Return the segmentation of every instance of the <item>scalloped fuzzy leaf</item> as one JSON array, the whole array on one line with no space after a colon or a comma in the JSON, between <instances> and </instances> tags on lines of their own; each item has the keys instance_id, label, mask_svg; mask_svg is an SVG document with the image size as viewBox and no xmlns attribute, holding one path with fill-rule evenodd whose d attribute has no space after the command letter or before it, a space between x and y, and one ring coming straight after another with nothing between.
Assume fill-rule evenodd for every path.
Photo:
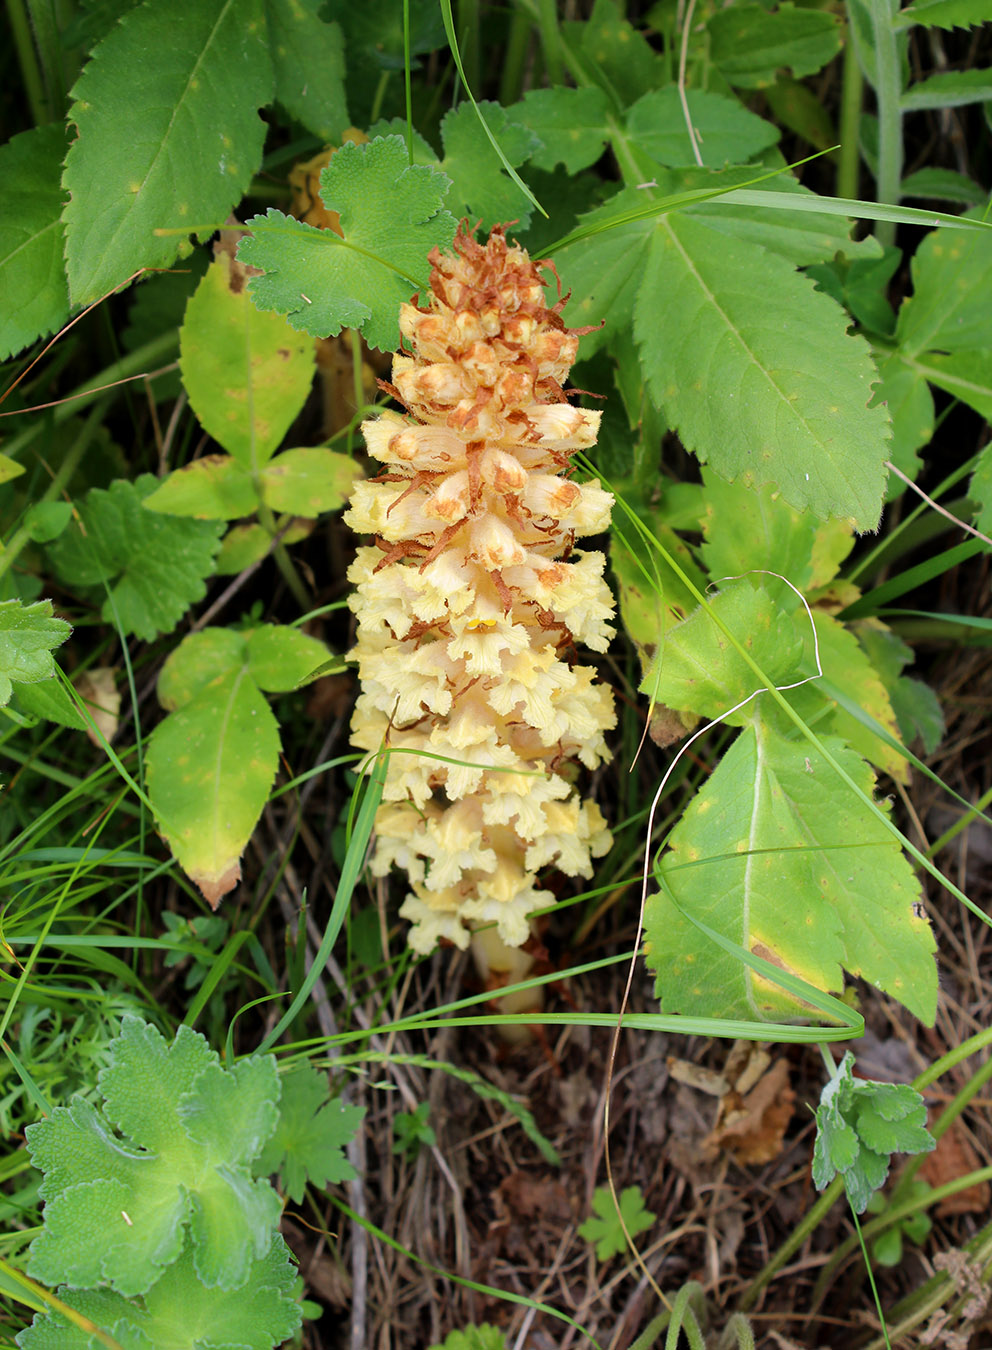
<instances>
[{"instance_id":1,"label":"scalloped fuzzy leaf","mask_svg":"<svg viewBox=\"0 0 992 1350\"><path fill-rule=\"evenodd\" d=\"M313 518L324 512L339 510L350 497L356 481L362 476L360 468L350 456L321 447L305 447L285 451L269 463L260 475L263 501L274 510Z\"/></svg>"},{"instance_id":2,"label":"scalloped fuzzy leaf","mask_svg":"<svg viewBox=\"0 0 992 1350\"><path fill-rule=\"evenodd\" d=\"M908 358L926 351L956 352L989 346L989 314L988 297L992 290L992 233L991 229L949 234L939 230L933 231L923 240L912 261L913 295L901 305L896 334L899 348ZM982 212L969 212L969 218L978 218Z\"/></svg>"},{"instance_id":3,"label":"scalloped fuzzy leaf","mask_svg":"<svg viewBox=\"0 0 992 1350\"><path fill-rule=\"evenodd\" d=\"M841 49L841 31L838 18L830 12L795 7L792 3L781 3L772 13L759 4L736 4L728 9L719 10L707 21L711 59L728 82L739 87L753 89L771 85L780 69L789 69L796 80L821 70Z\"/></svg>"},{"instance_id":4,"label":"scalloped fuzzy leaf","mask_svg":"<svg viewBox=\"0 0 992 1350\"><path fill-rule=\"evenodd\" d=\"M167 717L153 732L147 751L148 791L162 833L182 868L198 886L213 907L240 880L240 858L265 805L277 770L280 744L276 720L246 668L220 673L188 702Z\"/></svg>"},{"instance_id":5,"label":"scalloped fuzzy leaf","mask_svg":"<svg viewBox=\"0 0 992 1350\"><path fill-rule=\"evenodd\" d=\"M287 1195L297 1204L303 1201L307 1181L321 1190L329 1184L354 1178L356 1174L343 1150L355 1135L365 1114L365 1109L330 1097L326 1075L318 1073L304 1060L284 1076L279 1121L257 1164L257 1171L262 1175L279 1172Z\"/></svg>"},{"instance_id":6,"label":"scalloped fuzzy leaf","mask_svg":"<svg viewBox=\"0 0 992 1350\"><path fill-rule=\"evenodd\" d=\"M948 29L955 27L968 27L989 22L989 10L987 0L918 0L899 12L895 20L896 27L901 28L915 24Z\"/></svg>"},{"instance_id":7,"label":"scalloped fuzzy leaf","mask_svg":"<svg viewBox=\"0 0 992 1350\"><path fill-rule=\"evenodd\" d=\"M61 326L69 315L69 299L63 259L63 230L61 218L64 197L60 186L61 166L68 144L64 125L53 123L15 136L0 149L0 180L4 185L0 203L0 361Z\"/></svg>"},{"instance_id":8,"label":"scalloped fuzzy leaf","mask_svg":"<svg viewBox=\"0 0 992 1350\"><path fill-rule=\"evenodd\" d=\"M31 1159L44 1173L45 1227L31 1246L29 1265L32 1276L50 1284L65 1282L86 1287L104 1283L127 1298L147 1292L179 1257L190 1225L194 1266L203 1282L231 1289L244 1283L251 1262L268 1252L281 1209L273 1188L252 1179L250 1164L276 1123L279 1085L272 1056L241 1061L232 1072L222 1069L203 1037L184 1026L169 1045L155 1028L129 1015L111 1046L110 1064L99 1076L106 1112L79 1097L26 1131ZM216 1097L218 1075L227 1089L222 1102ZM213 1120L213 1131L203 1129L204 1117Z\"/></svg>"},{"instance_id":9,"label":"scalloped fuzzy leaf","mask_svg":"<svg viewBox=\"0 0 992 1350\"><path fill-rule=\"evenodd\" d=\"M338 22L326 22L319 16L320 0L264 0L268 31L268 45L275 72L275 98L296 120L324 141L337 142L349 124L344 87L345 70L343 37ZM319 70L318 80L312 77Z\"/></svg>"},{"instance_id":10,"label":"scalloped fuzzy leaf","mask_svg":"<svg viewBox=\"0 0 992 1350\"><path fill-rule=\"evenodd\" d=\"M213 559L219 547L220 523L171 517L144 510L143 500L159 485L153 476L145 473L132 482L117 480L108 489L92 489L77 505L78 517L49 551L57 573L72 589L92 588L96 598L103 599L108 585L112 595L103 602L100 615L109 624L119 622L124 633L149 641L176 626L191 604L203 598L206 588L203 580L213 572Z\"/></svg>"},{"instance_id":11,"label":"scalloped fuzzy leaf","mask_svg":"<svg viewBox=\"0 0 992 1350\"><path fill-rule=\"evenodd\" d=\"M265 1255L251 1263L245 1287L230 1291L205 1286L196 1275L190 1246L141 1301L130 1301L109 1290L57 1289L58 1298L98 1326L110 1329L123 1350L234 1350L268 1350L292 1337L299 1327L303 1311L293 1292L299 1274L284 1240L277 1234ZM30 1327L16 1337L21 1350L102 1350L102 1344L56 1313L38 1314Z\"/></svg>"},{"instance_id":12,"label":"scalloped fuzzy leaf","mask_svg":"<svg viewBox=\"0 0 992 1350\"><path fill-rule=\"evenodd\" d=\"M446 113L441 123L441 135L445 153L440 168L453 183L446 203L455 215L481 220L483 229L488 231L497 223L515 218L525 230L533 212L533 205L507 175L479 120L481 114L509 164L515 168L523 163L539 145L538 137L526 126L513 122L498 103L483 101L474 106L466 102Z\"/></svg>"},{"instance_id":13,"label":"scalloped fuzzy leaf","mask_svg":"<svg viewBox=\"0 0 992 1350\"><path fill-rule=\"evenodd\" d=\"M738 101L716 93L701 91L688 91L687 98L693 127L697 134L700 153L706 166L718 169L727 164L741 165L780 140L780 133L775 126L745 109ZM677 166L693 164L695 159L678 91L674 85L648 93L630 108L626 116L628 134L650 158L663 165Z\"/></svg>"},{"instance_id":14,"label":"scalloped fuzzy leaf","mask_svg":"<svg viewBox=\"0 0 992 1350\"><path fill-rule=\"evenodd\" d=\"M53 617L52 602L47 600L25 605L18 599L0 601L0 706L9 703L14 683L29 685L52 678L54 671L52 651L66 641L73 629L66 621Z\"/></svg>"},{"instance_id":15,"label":"scalloped fuzzy leaf","mask_svg":"<svg viewBox=\"0 0 992 1350\"><path fill-rule=\"evenodd\" d=\"M760 715L738 737L673 831L661 871L680 906L738 945L829 992L843 988L842 967L894 996L926 1024L933 1024L937 991L934 941L928 922L916 912L921 886L896 841L811 744L782 738ZM657 992L666 1012L756 1019L805 1018L812 1009L721 949L711 951L702 936L663 892L649 899L644 920L649 966L658 973ZM875 781L868 765L839 740L826 738L823 744L864 792L870 796Z\"/></svg>"},{"instance_id":16,"label":"scalloped fuzzy leaf","mask_svg":"<svg viewBox=\"0 0 992 1350\"><path fill-rule=\"evenodd\" d=\"M247 222L257 233L240 241L238 259L265 272L248 283L256 306L288 315L291 326L312 336L327 337L346 327L360 329L371 346L391 352L399 345L398 309L428 279L427 255L433 247L448 248L454 236L456 220L440 207L449 181L434 168L408 164L406 146L400 136L388 136L361 146L348 143L339 148L321 174L321 195L327 209L339 212L343 237L302 224L273 209ZM304 276L307 291L299 289Z\"/></svg>"},{"instance_id":17,"label":"scalloped fuzzy leaf","mask_svg":"<svg viewBox=\"0 0 992 1350\"><path fill-rule=\"evenodd\" d=\"M208 455L170 473L144 501L145 508L159 513L201 519L230 520L252 515L258 507L258 496L250 473L229 455Z\"/></svg>"},{"instance_id":18,"label":"scalloped fuzzy leaf","mask_svg":"<svg viewBox=\"0 0 992 1350\"><path fill-rule=\"evenodd\" d=\"M247 636L247 653L251 675L260 688L270 693L291 691L304 685L326 666L332 654L323 642L295 628L279 625L263 625L252 630Z\"/></svg>"},{"instance_id":19,"label":"scalloped fuzzy leaf","mask_svg":"<svg viewBox=\"0 0 992 1350\"><path fill-rule=\"evenodd\" d=\"M211 627L188 634L170 654L163 665L157 684L157 694L162 707L170 712L186 705L218 676L241 669L248 664L248 651L246 634L237 630L217 627Z\"/></svg>"},{"instance_id":20,"label":"scalloped fuzzy leaf","mask_svg":"<svg viewBox=\"0 0 992 1350\"><path fill-rule=\"evenodd\" d=\"M180 366L190 402L202 425L245 469L256 473L271 457L304 404L313 382L315 355L313 343L278 314L258 310L245 290L244 269L222 251L207 271L187 307L180 335Z\"/></svg>"},{"instance_id":21,"label":"scalloped fuzzy leaf","mask_svg":"<svg viewBox=\"0 0 992 1350\"><path fill-rule=\"evenodd\" d=\"M818 517L845 516L860 530L875 528L881 512L889 422L884 409L867 409L876 375L865 340L847 335L844 311L786 263L761 248L717 234L685 213L657 219L639 280L634 319L648 386L687 446L723 477L750 485L775 484L789 504L799 509L809 506Z\"/></svg>"},{"instance_id":22,"label":"scalloped fuzzy leaf","mask_svg":"<svg viewBox=\"0 0 992 1350\"><path fill-rule=\"evenodd\" d=\"M273 76L260 0L173 0L168 6L144 4L126 14L94 51L72 91L74 101L68 116L78 133L67 157L63 185L71 195L65 211L67 271L73 304L86 304L127 279L139 267L168 267L189 231L213 232L241 198L261 160L265 125L256 110L272 98Z\"/></svg>"},{"instance_id":23,"label":"scalloped fuzzy leaf","mask_svg":"<svg viewBox=\"0 0 992 1350\"><path fill-rule=\"evenodd\" d=\"M73 730L86 731L89 725L59 680L49 679L35 684L18 684L14 686L11 704L13 710L37 719L50 721Z\"/></svg>"},{"instance_id":24,"label":"scalloped fuzzy leaf","mask_svg":"<svg viewBox=\"0 0 992 1350\"><path fill-rule=\"evenodd\" d=\"M591 85L581 88L559 87L528 90L521 102L506 109L509 118L534 132L541 144L530 157L530 162L537 168L551 172L559 162L573 175L595 163L601 157L611 133L608 117L609 101L601 89Z\"/></svg>"}]
</instances>

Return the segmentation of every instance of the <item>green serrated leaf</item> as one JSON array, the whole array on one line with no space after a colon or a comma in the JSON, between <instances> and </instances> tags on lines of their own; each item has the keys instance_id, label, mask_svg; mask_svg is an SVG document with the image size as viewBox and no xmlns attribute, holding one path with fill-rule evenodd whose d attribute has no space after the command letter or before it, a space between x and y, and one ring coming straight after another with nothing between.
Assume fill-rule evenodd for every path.
<instances>
[{"instance_id":1,"label":"green serrated leaf","mask_svg":"<svg viewBox=\"0 0 992 1350\"><path fill-rule=\"evenodd\" d=\"M326 1076L317 1072L304 1060L283 1078L282 1097L278 1123L256 1166L259 1176L279 1172L287 1195L296 1203L302 1203L307 1182L319 1189L352 1178L356 1175L343 1150L354 1136L365 1114L365 1110L330 1097Z\"/></svg>"},{"instance_id":2,"label":"green serrated leaf","mask_svg":"<svg viewBox=\"0 0 992 1350\"><path fill-rule=\"evenodd\" d=\"M867 409L876 375L865 340L847 335L844 312L783 261L747 243L718 235L684 212L655 222L640 275L633 321L648 385L688 447L726 479L777 486L787 502L798 509L809 506L816 515L848 517L858 529L875 528L881 511L889 421L883 409ZM752 304L755 292L764 296L759 309Z\"/></svg>"},{"instance_id":3,"label":"green serrated leaf","mask_svg":"<svg viewBox=\"0 0 992 1350\"><path fill-rule=\"evenodd\" d=\"M180 1256L191 1224L193 1266L203 1283L230 1289L243 1285L252 1262L268 1252L281 1209L272 1188L250 1177L257 1136L274 1127L279 1088L272 1056L240 1062L235 1071L224 1071L201 1035L183 1026L170 1046L152 1026L126 1015L99 1083L106 1102L104 1114L80 1096L26 1131L32 1160L45 1174L41 1192L46 1204L44 1229L32 1244L29 1261L31 1275L49 1284L106 1285L126 1298L147 1292ZM225 1085L217 1098L217 1075Z\"/></svg>"},{"instance_id":4,"label":"green serrated leaf","mask_svg":"<svg viewBox=\"0 0 992 1350\"><path fill-rule=\"evenodd\" d=\"M63 185L71 197L65 212L67 271L73 304L90 303L143 267L168 267L190 231L209 233L221 225L245 191L261 160L265 126L256 110L272 99L273 77L261 0L175 0L167 6L145 4L127 13L96 48L74 88L69 120L78 131L67 157Z\"/></svg>"},{"instance_id":5,"label":"green serrated leaf","mask_svg":"<svg viewBox=\"0 0 992 1350\"><path fill-rule=\"evenodd\" d=\"M475 108L468 102L446 113L441 123L441 134L445 153L439 169L452 181L447 205L457 217L468 217L473 222L481 217L483 231L498 223L516 218L525 229L533 212L532 204L506 174L502 164L481 124ZM499 104L483 101L476 105L510 165L515 168L524 162L539 145L538 139L530 129L511 120Z\"/></svg>"},{"instance_id":6,"label":"green serrated leaf","mask_svg":"<svg viewBox=\"0 0 992 1350\"><path fill-rule=\"evenodd\" d=\"M883 405L888 409L892 425L892 440L888 459L914 482L923 464L916 451L929 443L933 435L935 413L933 399L926 377L914 366L906 362L898 349L891 351L882 349L877 352L879 383L872 398L872 406ZM897 475L891 474L887 489L887 500L895 499L905 491L905 485Z\"/></svg>"},{"instance_id":7,"label":"green serrated leaf","mask_svg":"<svg viewBox=\"0 0 992 1350\"><path fill-rule=\"evenodd\" d=\"M741 165L777 142L781 135L775 126L745 109L738 101L719 94L702 91L688 91L687 98L691 121L698 138L698 147L705 166L721 169L725 164ZM695 159L678 90L671 85L648 93L630 108L627 114L627 131L638 147L653 160L663 165L678 166L693 164Z\"/></svg>"},{"instance_id":8,"label":"green serrated leaf","mask_svg":"<svg viewBox=\"0 0 992 1350\"><path fill-rule=\"evenodd\" d=\"M275 72L275 99L300 123L324 141L337 142L349 124L344 87L345 70L343 36L338 22L325 22L320 16L320 0L265 0L269 50Z\"/></svg>"},{"instance_id":9,"label":"green serrated leaf","mask_svg":"<svg viewBox=\"0 0 992 1350\"><path fill-rule=\"evenodd\" d=\"M295 628L276 625L263 625L254 629L248 634L247 651L251 676L261 689L271 693L292 691L308 683L329 664L330 652L325 643Z\"/></svg>"},{"instance_id":10,"label":"green serrated leaf","mask_svg":"<svg viewBox=\"0 0 992 1350\"><path fill-rule=\"evenodd\" d=\"M35 684L14 684L11 705L13 710L40 720L45 720L75 730L86 731L89 725L59 679L48 679Z\"/></svg>"},{"instance_id":11,"label":"green serrated leaf","mask_svg":"<svg viewBox=\"0 0 992 1350\"><path fill-rule=\"evenodd\" d=\"M712 60L728 83L752 90L772 84L779 70L788 69L796 80L821 70L841 49L841 31L838 18L828 11L799 8L790 3L782 3L772 12L758 4L736 4L713 14L707 25Z\"/></svg>"},{"instance_id":12,"label":"green serrated leaf","mask_svg":"<svg viewBox=\"0 0 992 1350\"><path fill-rule=\"evenodd\" d=\"M52 651L66 641L73 629L66 621L53 617L52 602L46 600L27 605L16 599L0 601L0 706L9 703L14 682L21 684L33 684L53 677L54 667Z\"/></svg>"},{"instance_id":13,"label":"green serrated leaf","mask_svg":"<svg viewBox=\"0 0 992 1350\"><path fill-rule=\"evenodd\" d=\"M188 305L181 333L180 365L191 405L204 428L248 471L256 474L272 455L305 402L311 388L314 371L314 346L307 336L293 329L283 316L257 309L246 292L243 269L222 252L207 272ZM237 514L250 514L254 504Z\"/></svg>"},{"instance_id":14,"label":"green serrated leaf","mask_svg":"<svg viewBox=\"0 0 992 1350\"><path fill-rule=\"evenodd\" d=\"M992 229L951 236L940 230L933 231L921 243L912 261L913 295L900 308L896 337L900 349L908 358L926 351L957 352L970 348L986 348L990 345L987 296L992 286L992 233ZM979 213L971 212L969 216L976 219Z\"/></svg>"},{"instance_id":15,"label":"green serrated leaf","mask_svg":"<svg viewBox=\"0 0 992 1350\"><path fill-rule=\"evenodd\" d=\"M611 133L608 121L609 102L602 90L592 85L577 89L563 86L528 91L522 101L507 110L507 116L514 122L530 128L541 144L531 155L530 162L537 168L551 172L560 162L571 176L595 163L601 156Z\"/></svg>"},{"instance_id":16,"label":"green serrated leaf","mask_svg":"<svg viewBox=\"0 0 992 1350\"><path fill-rule=\"evenodd\" d=\"M251 474L232 457L225 455L208 455L172 472L144 501L145 508L159 513L200 519L225 520L236 519L253 514L257 508L259 500Z\"/></svg>"},{"instance_id":17,"label":"green serrated leaf","mask_svg":"<svg viewBox=\"0 0 992 1350\"><path fill-rule=\"evenodd\" d=\"M279 729L268 705L246 669L222 673L199 690L191 700L171 714L153 731L147 754L148 790L162 833L180 865L213 905L240 880L240 858L262 812L278 767Z\"/></svg>"},{"instance_id":18,"label":"green serrated leaf","mask_svg":"<svg viewBox=\"0 0 992 1350\"><path fill-rule=\"evenodd\" d=\"M941 72L914 84L902 95L899 105L902 112L912 112L961 106L992 99L992 69L971 69L959 71Z\"/></svg>"},{"instance_id":19,"label":"green serrated leaf","mask_svg":"<svg viewBox=\"0 0 992 1350\"><path fill-rule=\"evenodd\" d=\"M671 835L661 874L682 912L694 915L740 947L827 991L842 989L841 966L891 994L929 1025L934 1015L937 987L933 937L928 922L917 911L919 884L896 841L811 745L786 740L758 712L721 761ZM659 973L657 992L665 1011L696 1016L743 1016L755 1019L808 1016L811 1008L722 949L701 951L698 931L663 891L649 900L644 919L649 966ZM842 742L824 737L823 744L867 796L875 781L868 766Z\"/></svg>"},{"instance_id":20,"label":"green serrated leaf","mask_svg":"<svg viewBox=\"0 0 992 1350\"><path fill-rule=\"evenodd\" d=\"M399 345L398 309L428 279L427 255L433 247L447 248L454 235L456 219L440 207L449 182L439 171L418 165L409 166L403 138L392 135L361 146L348 143L339 149L321 175L321 194L327 209L339 212L343 237L302 224L273 209L247 222L256 232L239 243L238 259L266 273L249 281L251 296L260 309L286 314L293 327L314 336L332 336L345 327L360 328L370 345L389 352ZM306 293L299 285L305 276Z\"/></svg>"},{"instance_id":21,"label":"green serrated leaf","mask_svg":"<svg viewBox=\"0 0 992 1350\"><path fill-rule=\"evenodd\" d=\"M62 325L69 314L69 300L63 260L63 232L61 216L64 197L60 185L61 164L67 149L66 129L61 123L54 123L14 136L0 151L0 179L5 187L0 200L0 361Z\"/></svg>"},{"instance_id":22,"label":"green serrated leaf","mask_svg":"<svg viewBox=\"0 0 992 1350\"><path fill-rule=\"evenodd\" d=\"M896 26L900 28L916 24L924 26L945 28L964 27L987 23L990 17L988 0L916 0L913 4L901 10L895 20Z\"/></svg>"},{"instance_id":23,"label":"green serrated leaf","mask_svg":"<svg viewBox=\"0 0 992 1350\"><path fill-rule=\"evenodd\" d=\"M159 484L151 474L144 474L131 482L116 480L108 490L92 489L76 507L78 517L49 551L58 575L74 589L92 588L96 598L104 598L108 586L111 595L102 602L102 620L147 641L174 628L190 605L205 595L204 578L211 574L222 526L216 522L165 516L145 510L143 502Z\"/></svg>"},{"instance_id":24,"label":"green serrated leaf","mask_svg":"<svg viewBox=\"0 0 992 1350\"><path fill-rule=\"evenodd\" d=\"M319 447L305 447L284 451L269 463L259 476L263 499L273 510L313 518L325 512L339 510L350 497L356 481L361 475L361 469L350 456Z\"/></svg>"}]
</instances>

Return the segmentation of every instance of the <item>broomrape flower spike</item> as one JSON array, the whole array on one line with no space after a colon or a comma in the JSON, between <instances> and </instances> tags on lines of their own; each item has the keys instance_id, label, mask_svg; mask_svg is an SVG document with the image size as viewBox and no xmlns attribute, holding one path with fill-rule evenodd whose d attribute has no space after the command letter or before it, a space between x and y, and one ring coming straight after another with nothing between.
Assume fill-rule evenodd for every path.
<instances>
[{"instance_id":1,"label":"broomrape flower spike","mask_svg":"<svg viewBox=\"0 0 992 1350\"><path fill-rule=\"evenodd\" d=\"M601 414L572 407L562 391L580 336L559 318L564 301L547 308L541 268L497 226L483 247L463 225L453 241L454 254L431 253L431 291L426 307L402 306L399 327L412 352L394 356L391 392L409 415L388 412L362 425L370 454L386 466L376 479L358 484L346 520L355 531L375 536L375 545L360 548L350 572L358 631L355 650L362 690L353 716L352 743L373 753L383 745L410 752L391 755L371 865L376 876L403 867L411 886L400 913L411 921L412 949L427 954L442 937L464 949L472 936L476 957L496 985L525 970L513 952L531 936L530 915L553 900L537 883L537 872L551 863L570 876L588 877L613 840L595 802L581 799L575 784L579 764L592 770L608 756L603 733L616 724L611 693L575 655L577 642L603 653L612 635L613 599L603 577L604 555L576 550L574 540L606 530L614 498L595 481L581 485L568 479L571 455L594 445Z\"/></svg>"}]
</instances>

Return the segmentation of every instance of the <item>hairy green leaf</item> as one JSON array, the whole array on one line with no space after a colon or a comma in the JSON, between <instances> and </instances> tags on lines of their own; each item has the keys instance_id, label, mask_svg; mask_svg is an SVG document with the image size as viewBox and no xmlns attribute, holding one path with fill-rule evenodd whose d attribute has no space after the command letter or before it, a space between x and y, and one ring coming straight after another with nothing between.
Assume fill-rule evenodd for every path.
<instances>
[{"instance_id":1,"label":"hairy green leaf","mask_svg":"<svg viewBox=\"0 0 992 1350\"><path fill-rule=\"evenodd\" d=\"M258 310L246 292L244 269L222 252L207 272L188 305L181 333L180 365L191 405L204 428L249 472L256 473L272 456L308 397L314 374L314 343L292 327L282 315Z\"/></svg>"},{"instance_id":2,"label":"hairy green leaf","mask_svg":"<svg viewBox=\"0 0 992 1350\"><path fill-rule=\"evenodd\" d=\"M49 551L58 575L74 589L91 589L96 599L103 600L101 611L104 621L147 641L174 628L190 606L205 595L204 578L211 574L222 527L218 522L183 519L147 511L142 502L157 486L157 479L146 473L131 483L119 479L107 490L93 488L77 506L78 517Z\"/></svg>"},{"instance_id":3,"label":"hairy green leaf","mask_svg":"<svg viewBox=\"0 0 992 1350\"><path fill-rule=\"evenodd\" d=\"M53 617L52 602L46 600L27 605L16 599L0 601L0 706L9 703L14 684L34 684L52 678L54 674L52 651L66 641L72 630L66 621Z\"/></svg>"},{"instance_id":4,"label":"hairy green leaf","mask_svg":"<svg viewBox=\"0 0 992 1350\"><path fill-rule=\"evenodd\" d=\"M68 142L63 125L55 123L14 136L0 151L0 180L4 184L0 204L0 361L64 324L70 310L63 258L62 193L60 186L61 165Z\"/></svg>"},{"instance_id":5,"label":"hairy green leaf","mask_svg":"<svg viewBox=\"0 0 992 1350\"><path fill-rule=\"evenodd\" d=\"M142 1299L129 1300L109 1289L57 1289L57 1295L66 1304L101 1328L110 1328L123 1350L269 1350L292 1337L301 1323L301 1307L294 1295L298 1269L284 1240L277 1234L265 1255L250 1262L245 1286L234 1290L206 1287L196 1275L192 1248L188 1246ZM30 1328L16 1337L21 1350L103 1350L104 1344L57 1313L38 1314Z\"/></svg>"},{"instance_id":6,"label":"hairy green leaf","mask_svg":"<svg viewBox=\"0 0 992 1350\"><path fill-rule=\"evenodd\" d=\"M258 308L286 314L294 328L314 336L334 335L344 327L360 328L370 345L389 352L399 345L398 308L427 279L429 250L450 246L457 223L441 206L449 181L437 169L408 164L406 146L399 136L389 136L361 146L348 143L341 147L321 174L321 195L327 208L339 212L343 237L298 222L272 208L247 223L256 232L239 243L238 259L266 273L249 281L249 290ZM299 286L305 276L306 292Z\"/></svg>"},{"instance_id":7,"label":"hairy green leaf","mask_svg":"<svg viewBox=\"0 0 992 1350\"><path fill-rule=\"evenodd\" d=\"M29 1272L47 1284L63 1282L85 1287L104 1283L126 1298L147 1292L179 1257L189 1235L196 1274L207 1285L233 1290L245 1284L251 1263L267 1253L280 1212L278 1198L266 1182L251 1179L251 1164L276 1123L279 1086L272 1056L245 1060L225 1071L201 1035L181 1026L171 1045L150 1025L127 1015L111 1048L111 1062L99 1078L106 1104L103 1112L79 1096L26 1131L32 1160L44 1173L45 1227L30 1247Z\"/></svg>"},{"instance_id":8,"label":"hairy green leaf","mask_svg":"<svg viewBox=\"0 0 992 1350\"><path fill-rule=\"evenodd\" d=\"M256 110L271 100L273 80L261 0L176 0L168 6L145 4L127 13L95 50L73 90L69 119L78 132L67 157L63 185L71 196L64 213L69 288L74 305L92 302L141 267L168 267L188 233L209 233L219 227L242 195L261 159L265 127Z\"/></svg>"},{"instance_id":9,"label":"hairy green leaf","mask_svg":"<svg viewBox=\"0 0 992 1350\"><path fill-rule=\"evenodd\" d=\"M931 76L910 86L899 101L902 112L908 112L955 107L992 99L992 69L973 69L943 72Z\"/></svg>"},{"instance_id":10,"label":"hairy green leaf","mask_svg":"<svg viewBox=\"0 0 992 1350\"><path fill-rule=\"evenodd\" d=\"M877 1082L853 1077L854 1055L848 1051L832 1079L824 1087L816 1113L817 1129L813 1161L813 1180L818 1190L824 1189L838 1172L843 1176L849 1201L856 1214L864 1213L874 1192L884 1184L889 1170L889 1154L916 1154L933 1150L936 1141L926 1128L926 1106L920 1093L908 1085Z\"/></svg>"},{"instance_id":11,"label":"hairy green leaf","mask_svg":"<svg viewBox=\"0 0 992 1350\"><path fill-rule=\"evenodd\" d=\"M895 839L809 743L785 739L758 710L704 785L673 832L661 870L666 888L649 900L644 919L649 966L658 973L657 994L666 1012L697 1016L747 1017L757 1020L807 1017L813 1009L732 955L708 945L686 915L695 916L736 945L825 991L843 988L842 967L894 996L925 1023L933 1024L937 990L933 935L918 906L920 885ZM824 737L823 744L867 796L875 779L866 763L838 739Z\"/></svg>"}]
</instances>

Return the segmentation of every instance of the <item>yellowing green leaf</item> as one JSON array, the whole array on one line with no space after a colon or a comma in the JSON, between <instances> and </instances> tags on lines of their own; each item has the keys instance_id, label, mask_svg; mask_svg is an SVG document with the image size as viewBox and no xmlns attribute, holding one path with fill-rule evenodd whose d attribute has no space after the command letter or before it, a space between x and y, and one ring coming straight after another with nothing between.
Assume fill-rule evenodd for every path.
<instances>
[{"instance_id":1,"label":"yellowing green leaf","mask_svg":"<svg viewBox=\"0 0 992 1350\"><path fill-rule=\"evenodd\" d=\"M314 344L306 336L293 329L282 315L261 312L252 302L244 287L243 271L223 252L208 270L189 303L181 333L180 365L190 402L202 425L245 469L256 473L270 458L303 405L311 387L314 370Z\"/></svg>"},{"instance_id":2,"label":"yellowing green leaf","mask_svg":"<svg viewBox=\"0 0 992 1350\"><path fill-rule=\"evenodd\" d=\"M657 992L665 1011L696 1016L741 1016L758 1021L809 1017L813 1009L721 948L713 948L685 915L691 914L742 948L826 991L840 991L844 968L893 996L928 1025L935 1015L937 984L933 936L921 909L919 884L897 841L809 742L785 739L757 714L733 744L672 833L662 869L667 890L649 899L644 921L649 966L658 973ZM828 737L823 744L866 796L875 784L869 766L839 740Z\"/></svg>"},{"instance_id":3,"label":"yellowing green leaf","mask_svg":"<svg viewBox=\"0 0 992 1350\"><path fill-rule=\"evenodd\" d=\"M260 688L270 693L291 691L308 682L321 668L327 665L332 654L323 642L295 628L279 625L262 625L248 633L247 649L251 675Z\"/></svg>"},{"instance_id":4,"label":"yellowing green leaf","mask_svg":"<svg viewBox=\"0 0 992 1350\"><path fill-rule=\"evenodd\" d=\"M351 457L322 447L307 447L284 451L267 465L260 476L263 500L274 510L313 518L324 512L341 509L350 496L356 480L361 476L361 470Z\"/></svg>"},{"instance_id":5,"label":"yellowing green leaf","mask_svg":"<svg viewBox=\"0 0 992 1350\"><path fill-rule=\"evenodd\" d=\"M173 472L144 501L146 509L166 514L205 519L229 520L253 514L258 504L258 498L251 475L230 455L210 455L197 460Z\"/></svg>"},{"instance_id":6,"label":"yellowing green leaf","mask_svg":"<svg viewBox=\"0 0 992 1350\"><path fill-rule=\"evenodd\" d=\"M217 676L168 717L154 730L147 750L148 790L161 831L182 868L199 887L213 907L240 880L240 858L266 802L278 766L279 738L276 720L245 666Z\"/></svg>"}]
</instances>

